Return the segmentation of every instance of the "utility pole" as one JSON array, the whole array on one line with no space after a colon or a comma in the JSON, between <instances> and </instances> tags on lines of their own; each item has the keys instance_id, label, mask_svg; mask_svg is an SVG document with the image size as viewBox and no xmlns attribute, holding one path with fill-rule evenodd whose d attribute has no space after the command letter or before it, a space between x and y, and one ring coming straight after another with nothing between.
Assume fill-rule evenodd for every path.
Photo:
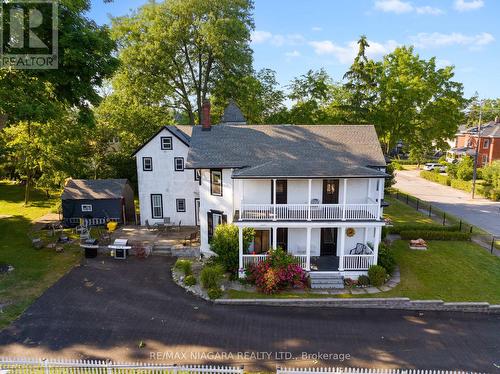
<instances>
[{"instance_id":1,"label":"utility pole","mask_svg":"<svg viewBox=\"0 0 500 374\"><path fill-rule=\"evenodd\" d=\"M472 190L471 198L474 199L475 195L475 191L477 176L478 153L480 148L481 133L482 111L483 105L483 101L480 101L479 116L479 122L477 132L477 137L475 154L474 159L473 173Z\"/></svg>"}]
</instances>

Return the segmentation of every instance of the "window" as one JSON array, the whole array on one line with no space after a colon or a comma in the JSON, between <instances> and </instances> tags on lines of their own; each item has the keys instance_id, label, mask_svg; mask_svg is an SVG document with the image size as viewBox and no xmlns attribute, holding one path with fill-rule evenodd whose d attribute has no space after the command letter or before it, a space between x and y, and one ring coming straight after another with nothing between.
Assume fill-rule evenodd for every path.
<instances>
[{"instance_id":1,"label":"window","mask_svg":"<svg viewBox=\"0 0 500 374\"><path fill-rule=\"evenodd\" d=\"M176 208L177 212L186 212L186 200L184 199L176 199Z\"/></svg>"},{"instance_id":2,"label":"window","mask_svg":"<svg viewBox=\"0 0 500 374\"><path fill-rule=\"evenodd\" d=\"M488 162L488 156L486 155L482 155L482 163L484 167Z\"/></svg>"},{"instance_id":3,"label":"window","mask_svg":"<svg viewBox=\"0 0 500 374\"><path fill-rule=\"evenodd\" d=\"M218 169L220 170L211 170L210 173L211 191L211 195L218 196L222 196L222 170Z\"/></svg>"},{"instance_id":4,"label":"window","mask_svg":"<svg viewBox=\"0 0 500 374\"><path fill-rule=\"evenodd\" d=\"M201 181L201 170L199 169L194 169L194 180L197 181Z\"/></svg>"},{"instance_id":5,"label":"window","mask_svg":"<svg viewBox=\"0 0 500 374\"><path fill-rule=\"evenodd\" d=\"M484 149L488 149L490 144L490 140L488 139L484 139L483 142L483 147Z\"/></svg>"},{"instance_id":6,"label":"window","mask_svg":"<svg viewBox=\"0 0 500 374\"><path fill-rule=\"evenodd\" d=\"M164 150L172 150L172 137L162 137L160 138L161 144L161 149Z\"/></svg>"},{"instance_id":7,"label":"window","mask_svg":"<svg viewBox=\"0 0 500 374\"><path fill-rule=\"evenodd\" d=\"M84 212L92 212L92 205L90 204L82 204L81 207L81 211Z\"/></svg>"},{"instance_id":8,"label":"window","mask_svg":"<svg viewBox=\"0 0 500 374\"><path fill-rule=\"evenodd\" d=\"M210 242L215 232L216 227L220 224L227 223L227 215L223 214L223 212L219 211L210 211L208 212L207 213L207 219L208 241Z\"/></svg>"},{"instance_id":9,"label":"window","mask_svg":"<svg viewBox=\"0 0 500 374\"><path fill-rule=\"evenodd\" d=\"M175 171L183 171L184 169L184 158L180 157L175 157L174 160L174 167Z\"/></svg>"},{"instance_id":10,"label":"window","mask_svg":"<svg viewBox=\"0 0 500 374\"><path fill-rule=\"evenodd\" d=\"M151 171L153 170L152 159L151 157L144 157L142 158L143 166L143 171Z\"/></svg>"},{"instance_id":11,"label":"window","mask_svg":"<svg viewBox=\"0 0 500 374\"><path fill-rule=\"evenodd\" d=\"M162 195L160 194L151 194L151 206L152 218L163 218L163 212Z\"/></svg>"}]
</instances>

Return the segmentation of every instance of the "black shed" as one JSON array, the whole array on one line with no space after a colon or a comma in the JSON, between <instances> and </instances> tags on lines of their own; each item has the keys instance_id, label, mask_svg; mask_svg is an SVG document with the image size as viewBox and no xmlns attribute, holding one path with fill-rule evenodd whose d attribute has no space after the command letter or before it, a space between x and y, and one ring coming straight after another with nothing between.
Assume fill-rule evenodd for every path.
<instances>
[{"instance_id":1,"label":"black shed","mask_svg":"<svg viewBox=\"0 0 500 374\"><path fill-rule=\"evenodd\" d=\"M72 179L67 182L62 195L62 210L64 222L68 225L74 225L78 224L81 218L88 219L93 225L103 224L108 220L116 221L120 223L131 224L135 224L136 219L135 217L134 194L133 190L127 179L100 179L94 180Z\"/></svg>"}]
</instances>

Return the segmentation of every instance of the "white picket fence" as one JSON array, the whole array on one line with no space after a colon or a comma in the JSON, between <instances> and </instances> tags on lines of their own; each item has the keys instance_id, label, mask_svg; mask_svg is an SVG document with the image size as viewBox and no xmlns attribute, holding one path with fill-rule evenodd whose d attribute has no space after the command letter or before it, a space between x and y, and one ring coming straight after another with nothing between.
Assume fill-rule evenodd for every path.
<instances>
[{"instance_id":1,"label":"white picket fence","mask_svg":"<svg viewBox=\"0 0 500 374\"><path fill-rule=\"evenodd\" d=\"M323 367L321 368L277 368L276 374L320 374L324 373L347 374L481 374L476 372L457 371L439 370L406 369L379 369L357 368L350 368L346 367L342 368L334 367Z\"/></svg>"},{"instance_id":2,"label":"white picket fence","mask_svg":"<svg viewBox=\"0 0 500 374\"><path fill-rule=\"evenodd\" d=\"M86 360L54 360L22 358L0 358L0 373L3 374L106 374L134 374L138 373L143 374L243 374L243 367L220 366L200 365L190 365L184 366L138 363L116 363L108 361Z\"/></svg>"},{"instance_id":3,"label":"white picket fence","mask_svg":"<svg viewBox=\"0 0 500 374\"><path fill-rule=\"evenodd\" d=\"M57 360L22 358L6 358L0 357L0 374L115 374L244 374L244 367L199 365L188 365L184 366L140 363L116 363L109 361L85 360ZM481 374L475 372L436 370L404 369L382 369L323 367L319 368L284 368L278 367L275 374L320 374L324 373L347 374Z\"/></svg>"}]
</instances>

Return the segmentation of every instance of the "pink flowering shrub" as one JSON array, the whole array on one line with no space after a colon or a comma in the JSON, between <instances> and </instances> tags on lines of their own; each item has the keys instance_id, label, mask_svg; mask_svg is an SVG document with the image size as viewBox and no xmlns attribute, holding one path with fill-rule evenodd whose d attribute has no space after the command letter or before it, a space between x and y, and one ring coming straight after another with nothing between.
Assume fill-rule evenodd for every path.
<instances>
[{"instance_id":1,"label":"pink flowering shrub","mask_svg":"<svg viewBox=\"0 0 500 374\"><path fill-rule=\"evenodd\" d=\"M296 288L302 289L308 287L309 282L307 273L301 267L298 263L297 259L278 248L269 252L266 259L256 264L249 265L246 270L246 278L248 282L255 285L259 291L268 294L272 294L285 289Z\"/></svg>"}]
</instances>

